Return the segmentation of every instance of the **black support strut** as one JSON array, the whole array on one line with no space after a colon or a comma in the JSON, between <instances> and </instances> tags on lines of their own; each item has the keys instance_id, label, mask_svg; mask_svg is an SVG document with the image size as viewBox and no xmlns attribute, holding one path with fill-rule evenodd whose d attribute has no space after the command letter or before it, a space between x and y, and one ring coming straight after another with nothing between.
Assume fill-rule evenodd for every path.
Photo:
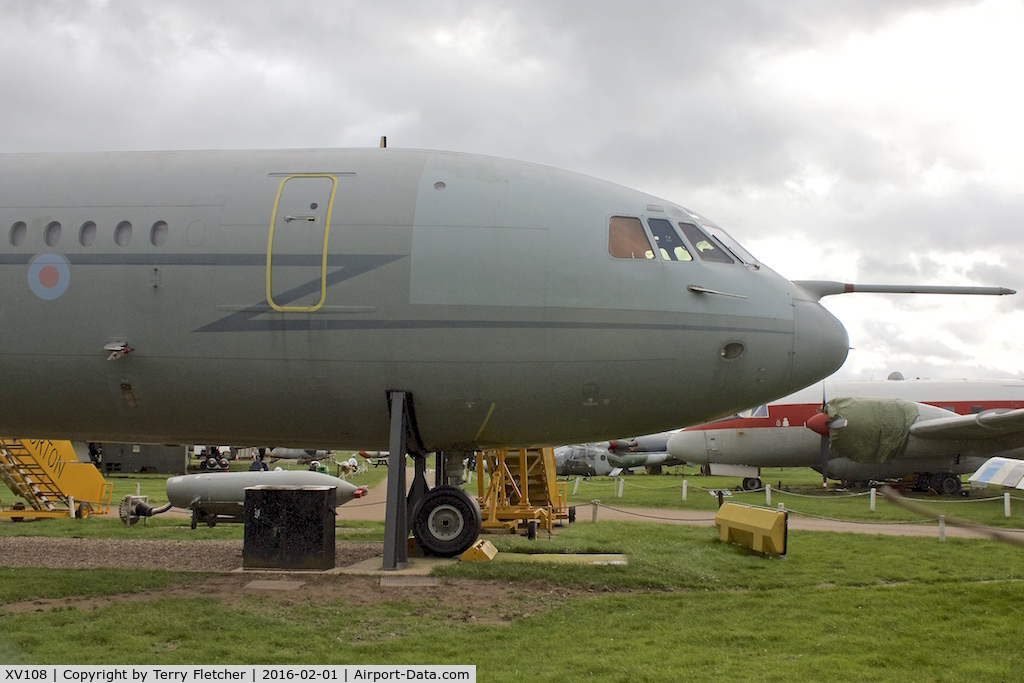
<instances>
[{"instance_id":1,"label":"black support strut","mask_svg":"<svg viewBox=\"0 0 1024 683\"><path fill-rule=\"evenodd\" d=\"M408 413L406 392L395 391L389 393L391 412L386 506L385 515L385 532L383 562L383 570L392 571L405 568L408 562L408 549L409 525L406 496L406 479L407 429Z\"/></svg>"}]
</instances>

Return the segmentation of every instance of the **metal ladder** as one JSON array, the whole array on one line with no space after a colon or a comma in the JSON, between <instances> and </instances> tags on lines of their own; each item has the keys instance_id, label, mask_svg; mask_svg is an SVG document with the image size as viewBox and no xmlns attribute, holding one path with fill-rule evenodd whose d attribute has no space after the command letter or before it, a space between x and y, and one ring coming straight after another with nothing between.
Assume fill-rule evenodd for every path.
<instances>
[{"instance_id":1,"label":"metal ladder","mask_svg":"<svg viewBox=\"0 0 1024 683\"><path fill-rule=\"evenodd\" d=\"M19 439L0 439L0 479L17 495L26 500L33 510L55 511L55 502L60 502L63 497L56 483L49 473Z\"/></svg>"}]
</instances>

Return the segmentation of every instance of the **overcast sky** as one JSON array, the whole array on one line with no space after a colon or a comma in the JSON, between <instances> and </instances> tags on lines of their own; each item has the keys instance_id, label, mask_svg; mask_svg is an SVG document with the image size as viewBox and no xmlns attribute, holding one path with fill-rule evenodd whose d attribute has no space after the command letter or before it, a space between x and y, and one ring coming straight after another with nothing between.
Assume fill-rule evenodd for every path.
<instances>
[{"instance_id":1,"label":"overcast sky","mask_svg":"<svg viewBox=\"0 0 1024 683\"><path fill-rule=\"evenodd\" d=\"M480 153L542 163L614 181L689 207L721 225L770 267L791 279L828 279L867 283L1001 285L1023 291L1024 109L1020 71L1024 58L1024 4L1018 1L864 0L588 2L326 2L235 0L181 2L0 0L0 151L126 150L220 148L373 147L387 134L390 146ZM999 377L1024 375L1024 293L1000 298L850 295L823 300L848 328L853 349L840 377L880 379L895 369L914 377Z\"/></svg>"}]
</instances>

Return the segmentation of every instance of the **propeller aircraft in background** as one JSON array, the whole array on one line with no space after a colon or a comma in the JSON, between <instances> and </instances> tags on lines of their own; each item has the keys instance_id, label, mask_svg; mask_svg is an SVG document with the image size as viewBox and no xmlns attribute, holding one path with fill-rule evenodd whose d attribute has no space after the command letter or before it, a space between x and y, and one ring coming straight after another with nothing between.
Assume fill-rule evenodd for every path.
<instances>
[{"instance_id":1,"label":"propeller aircraft in background","mask_svg":"<svg viewBox=\"0 0 1024 683\"><path fill-rule=\"evenodd\" d=\"M1013 454L1024 447L1024 380L905 380L895 372L887 381L827 381L729 418L682 430L669 440L668 451L674 457L705 466L714 474L717 465L745 467L744 488L759 488L758 467L812 467L825 477L840 480L846 485L912 477L917 488L951 494L960 491L960 474L974 472L991 454Z\"/></svg>"},{"instance_id":2,"label":"propeller aircraft in background","mask_svg":"<svg viewBox=\"0 0 1024 683\"><path fill-rule=\"evenodd\" d=\"M667 453L667 443L674 430L655 434L601 442L558 447L554 452L556 471L559 476L567 475L588 476L616 476L620 473L642 467L652 474L661 474L663 467L686 464L672 457Z\"/></svg>"}]
</instances>

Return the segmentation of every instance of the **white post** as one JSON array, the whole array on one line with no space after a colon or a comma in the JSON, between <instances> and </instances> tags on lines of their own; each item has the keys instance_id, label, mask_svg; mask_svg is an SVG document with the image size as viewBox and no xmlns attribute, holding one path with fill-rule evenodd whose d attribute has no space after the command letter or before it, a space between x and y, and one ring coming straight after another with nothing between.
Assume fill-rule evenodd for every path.
<instances>
[{"instance_id":1,"label":"white post","mask_svg":"<svg viewBox=\"0 0 1024 683\"><path fill-rule=\"evenodd\" d=\"M682 500L684 503L687 499L687 480L684 479L682 482Z\"/></svg>"},{"instance_id":2,"label":"white post","mask_svg":"<svg viewBox=\"0 0 1024 683\"><path fill-rule=\"evenodd\" d=\"M596 524L598 521L598 513L600 501L596 499L591 501L592 509L592 522Z\"/></svg>"},{"instance_id":3,"label":"white post","mask_svg":"<svg viewBox=\"0 0 1024 683\"><path fill-rule=\"evenodd\" d=\"M622 499L624 488L625 478L621 476L618 480L618 488L617 497Z\"/></svg>"},{"instance_id":4,"label":"white post","mask_svg":"<svg viewBox=\"0 0 1024 683\"><path fill-rule=\"evenodd\" d=\"M944 542L946 537L945 520L945 515L939 515L939 541Z\"/></svg>"},{"instance_id":5,"label":"white post","mask_svg":"<svg viewBox=\"0 0 1024 683\"><path fill-rule=\"evenodd\" d=\"M771 506L771 488L770 483L765 485L766 506Z\"/></svg>"},{"instance_id":6,"label":"white post","mask_svg":"<svg viewBox=\"0 0 1024 683\"><path fill-rule=\"evenodd\" d=\"M870 511L875 513L876 503L876 488L872 487L870 490Z\"/></svg>"},{"instance_id":7,"label":"white post","mask_svg":"<svg viewBox=\"0 0 1024 683\"><path fill-rule=\"evenodd\" d=\"M781 503L778 503L777 508L778 512L785 512L785 510L784 503L779 502Z\"/></svg>"},{"instance_id":8,"label":"white post","mask_svg":"<svg viewBox=\"0 0 1024 683\"><path fill-rule=\"evenodd\" d=\"M1010 495L1007 491L1004 495L1004 516L1008 518L1011 516Z\"/></svg>"},{"instance_id":9,"label":"white post","mask_svg":"<svg viewBox=\"0 0 1024 683\"><path fill-rule=\"evenodd\" d=\"M575 479L575 481L573 491L573 495L577 494L581 479L578 475Z\"/></svg>"},{"instance_id":10,"label":"white post","mask_svg":"<svg viewBox=\"0 0 1024 683\"><path fill-rule=\"evenodd\" d=\"M68 501L70 512L70 518L74 519L76 517L75 508L75 504L73 496L68 496Z\"/></svg>"},{"instance_id":11,"label":"white post","mask_svg":"<svg viewBox=\"0 0 1024 683\"><path fill-rule=\"evenodd\" d=\"M141 487L139 482L137 482L136 487L136 496L140 496L141 494Z\"/></svg>"}]
</instances>

